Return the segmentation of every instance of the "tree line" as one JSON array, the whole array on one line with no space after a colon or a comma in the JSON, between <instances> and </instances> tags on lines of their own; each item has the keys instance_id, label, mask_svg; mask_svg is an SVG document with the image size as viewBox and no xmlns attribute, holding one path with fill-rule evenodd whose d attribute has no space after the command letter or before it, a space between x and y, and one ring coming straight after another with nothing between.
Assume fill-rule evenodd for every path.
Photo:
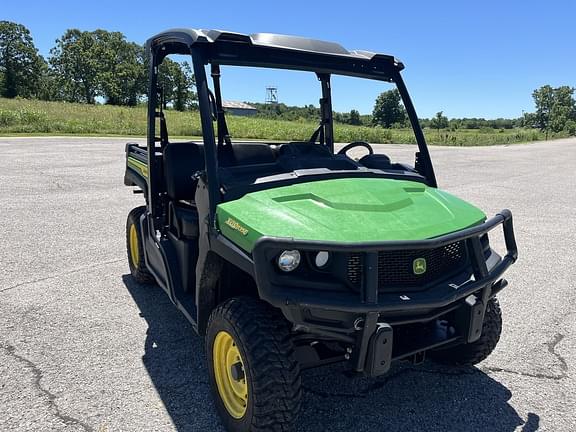
<instances>
[{"instance_id":1,"label":"tree line","mask_svg":"<svg viewBox=\"0 0 576 432\"><path fill-rule=\"evenodd\" d=\"M93 104L99 101L114 105L134 106L144 101L147 90L148 60L143 46L127 40L121 32L110 32L105 30L85 31L70 29L57 39L47 59L40 55L34 44L30 31L23 25L7 21L0 21L0 96L8 98L20 97ZM422 127L437 129L510 129L520 127L537 128L547 132L565 132L576 135L576 102L573 87L565 86L555 87L546 84L532 93L536 110L517 119L449 118L439 111L432 119L419 119ZM196 107L196 94L194 90L194 78L189 62L177 62L166 58L159 69L159 84L162 89L164 107L169 107L182 111ZM404 128L410 125L398 91L394 89L380 94L377 98L371 115L361 115L356 109L346 113L334 112L334 121L354 125L378 126L384 128ZM255 106L260 117L288 120L317 120L320 114L319 108L312 105L301 107L286 105L282 103L268 104L247 102Z\"/></svg>"},{"instance_id":2,"label":"tree line","mask_svg":"<svg viewBox=\"0 0 576 432\"><path fill-rule=\"evenodd\" d=\"M47 59L40 55L34 44L30 31L23 25L7 21L0 21L0 96L8 98L20 97L46 100L76 102L94 104L99 100L112 105L134 106L143 100L147 91L148 60L143 46L127 40L121 32L110 32L105 30L85 31L70 29L57 39ZM193 107L195 103L194 80L190 65L186 62L177 62L167 58L161 66L159 72L159 82L163 90L164 104L173 106L176 110L184 110Z\"/></svg>"},{"instance_id":3,"label":"tree line","mask_svg":"<svg viewBox=\"0 0 576 432\"><path fill-rule=\"evenodd\" d=\"M320 109L312 104L301 107L299 106L290 106L283 103L271 103L245 102L257 109L257 117L290 121L305 120L312 120L316 121L320 116ZM340 123L354 125L368 125L371 121L371 115L361 115L358 110L353 109L348 113L333 112L334 121Z\"/></svg>"},{"instance_id":4,"label":"tree line","mask_svg":"<svg viewBox=\"0 0 576 432\"><path fill-rule=\"evenodd\" d=\"M479 118L453 118L449 120L441 110L432 119L419 119L422 127L426 128L455 130L460 129L511 129L520 127L531 128L537 128L549 134L563 132L572 135L576 135L576 100L574 96L575 88L568 86L553 87L549 85L544 85L532 93L536 111L532 113L524 113L522 117L514 119L507 119L501 118L490 120ZM372 124L387 128L402 128L408 126L408 118L398 90L394 89L380 94L376 100L372 115Z\"/></svg>"},{"instance_id":5,"label":"tree line","mask_svg":"<svg viewBox=\"0 0 576 432\"><path fill-rule=\"evenodd\" d=\"M532 93L536 109L534 113L526 113L521 117L512 119L500 118L495 119L473 118L454 118L448 119L441 110L433 118L419 118L421 127L440 130L447 129L454 131L460 129L480 130L491 129L537 128L547 133L558 133L562 132L572 135L576 135L576 100L574 96L574 88L567 86L554 88L546 84ZM339 123L355 125L376 126L384 128L409 128L410 124L398 90L394 89L380 94L376 99L372 115L362 115L356 110L352 110L348 113L333 112L334 120ZM291 106L281 103L270 104L247 102L256 108L259 117L292 121L297 120L317 120L320 115L320 109L311 104L303 107Z\"/></svg>"}]
</instances>

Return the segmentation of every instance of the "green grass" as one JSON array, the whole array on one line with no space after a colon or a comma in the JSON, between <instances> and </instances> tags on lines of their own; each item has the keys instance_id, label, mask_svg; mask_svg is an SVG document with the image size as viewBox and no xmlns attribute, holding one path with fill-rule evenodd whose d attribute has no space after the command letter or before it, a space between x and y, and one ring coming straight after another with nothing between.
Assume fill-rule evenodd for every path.
<instances>
[{"instance_id":1,"label":"green grass","mask_svg":"<svg viewBox=\"0 0 576 432\"><path fill-rule=\"evenodd\" d=\"M0 99L0 134L5 135L47 134L121 136L144 136L146 132L146 111L144 107L132 108L17 99ZM231 135L237 139L263 139L283 141L308 139L318 124L308 121L288 121L246 117L228 116L228 123ZM429 144L465 146L507 144L545 139L544 133L530 129L519 129L505 130L485 129L448 131L424 130ZM411 129L385 129L378 127L370 127L335 124L334 130L336 142L368 141L374 143L415 143ZM201 136L199 116L197 112L178 112L167 110L166 115L170 136Z\"/></svg>"}]
</instances>

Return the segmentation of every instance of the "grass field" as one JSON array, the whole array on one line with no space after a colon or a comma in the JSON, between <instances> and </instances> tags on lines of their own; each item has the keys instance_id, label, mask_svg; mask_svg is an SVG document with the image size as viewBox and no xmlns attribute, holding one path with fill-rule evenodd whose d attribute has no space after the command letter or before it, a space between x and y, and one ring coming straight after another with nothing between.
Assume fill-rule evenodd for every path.
<instances>
[{"instance_id":1,"label":"grass field","mask_svg":"<svg viewBox=\"0 0 576 432\"><path fill-rule=\"evenodd\" d=\"M0 98L0 134L5 135L31 134L74 135L123 135L144 136L146 132L146 111L144 107L131 108L111 106L93 105ZM284 141L308 139L318 124L308 121L287 121L245 117L227 116L230 134L235 138L262 139ZM507 130L484 129L447 131L424 130L429 144L460 146L493 145L541 140L545 138L544 133L531 129L515 129ZM366 141L374 143L415 143L411 129L385 129L378 127L371 127L334 124L335 140L339 142ZM201 135L199 116L197 112L179 112L168 110L166 114L170 136L189 137Z\"/></svg>"}]
</instances>

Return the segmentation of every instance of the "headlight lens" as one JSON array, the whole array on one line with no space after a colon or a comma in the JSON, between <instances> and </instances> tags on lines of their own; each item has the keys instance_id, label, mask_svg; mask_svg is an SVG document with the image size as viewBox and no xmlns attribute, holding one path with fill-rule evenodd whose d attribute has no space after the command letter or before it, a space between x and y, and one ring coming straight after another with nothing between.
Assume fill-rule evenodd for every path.
<instances>
[{"instance_id":1,"label":"headlight lens","mask_svg":"<svg viewBox=\"0 0 576 432\"><path fill-rule=\"evenodd\" d=\"M278 258L278 266L282 271L287 272L293 271L297 268L300 263L301 257L299 250L288 250L281 253Z\"/></svg>"},{"instance_id":2,"label":"headlight lens","mask_svg":"<svg viewBox=\"0 0 576 432\"><path fill-rule=\"evenodd\" d=\"M314 262L317 268L321 269L325 267L328 263L330 258L330 253L326 251L321 251L316 254L316 255L314 259Z\"/></svg>"}]
</instances>

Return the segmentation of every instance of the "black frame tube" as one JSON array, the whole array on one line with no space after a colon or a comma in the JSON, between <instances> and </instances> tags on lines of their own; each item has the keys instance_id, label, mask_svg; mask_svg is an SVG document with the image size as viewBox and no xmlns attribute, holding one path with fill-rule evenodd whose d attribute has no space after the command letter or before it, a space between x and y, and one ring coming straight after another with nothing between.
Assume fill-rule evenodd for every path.
<instances>
[{"instance_id":1,"label":"black frame tube","mask_svg":"<svg viewBox=\"0 0 576 432\"><path fill-rule=\"evenodd\" d=\"M159 219L162 213L162 208L159 195L159 183L158 175L160 171L157 166L156 151L156 135L155 137L158 97L157 87L158 69L157 54L155 50L151 50L149 58L149 77L147 113L147 148L148 156L147 160L148 172L148 209L154 222L155 228L159 228Z\"/></svg>"},{"instance_id":2,"label":"black frame tube","mask_svg":"<svg viewBox=\"0 0 576 432\"><path fill-rule=\"evenodd\" d=\"M405 84L400 73L398 71L393 78L402 99L415 136L419 150L419 161L423 168L423 172L420 172L423 176L427 178L428 182L431 187L437 187L437 183L430 155L423 131L422 131L417 114Z\"/></svg>"},{"instance_id":3,"label":"black frame tube","mask_svg":"<svg viewBox=\"0 0 576 432\"><path fill-rule=\"evenodd\" d=\"M204 60L202 54L199 49L191 48L191 52L196 83L203 137L206 174L206 181L208 186L210 227L214 227L216 206L220 203L220 185L218 175L218 163L217 159L215 138L210 106L208 86Z\"/></svg>"},{"instance_id":4,"label":"black frame tube","mask_svg":"<svg viewBox=\"0 0 576 432\"><path fill-rule=\"evenodd\" d=\"M331 153L334 153L334 144L333 121L333 114L332 107L330 74L317 74L318 78L321 82L322 98L320 106L321 110L321 121L324 133L324 144L327 146Z\"/></svg>"}]
</instances>

